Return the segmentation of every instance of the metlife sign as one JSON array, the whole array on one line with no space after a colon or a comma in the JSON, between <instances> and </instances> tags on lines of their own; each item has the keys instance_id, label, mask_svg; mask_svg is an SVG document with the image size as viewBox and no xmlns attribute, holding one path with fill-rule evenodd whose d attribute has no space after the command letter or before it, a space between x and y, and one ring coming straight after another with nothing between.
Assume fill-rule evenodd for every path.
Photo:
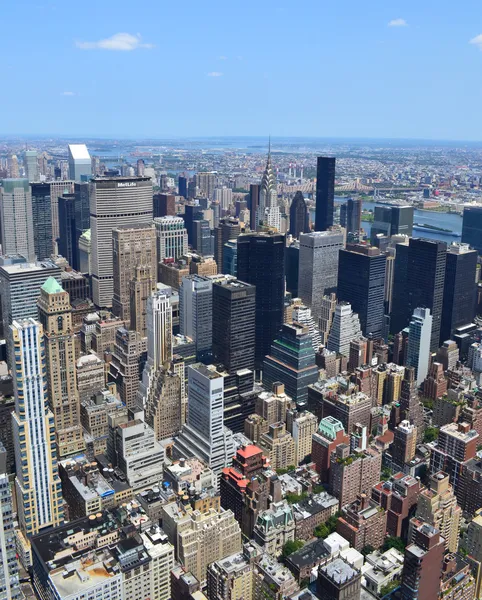
<instances>
[{"instance_id":1,"label":"metlife sign","mask_svg":"<svg viewBox=\"0 0 482 600\"><path fill-rule=\"evenodd\" d=\"M118 188L131 187L136 187L137 185L137 183L133 181L134 182L118 182L117 185Z\"/></svg>"}]
</instances>

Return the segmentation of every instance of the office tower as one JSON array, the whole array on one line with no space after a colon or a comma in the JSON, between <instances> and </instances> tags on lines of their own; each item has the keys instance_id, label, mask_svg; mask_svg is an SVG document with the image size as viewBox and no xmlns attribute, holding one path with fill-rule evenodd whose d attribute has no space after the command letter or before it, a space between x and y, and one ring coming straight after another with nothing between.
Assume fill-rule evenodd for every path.
<instances>
[{"instance_id":1,"label":"office tower","mask_svg":"<svg viewBox=\"0 0 482 600\"><path fill-rule=\"evenodd\" d=\"M263 225L280 230L280 212L278 204L278 199L276 175L272 166L270 149L269 149L266 167L263 176L259 190L259 204L257 208L257 225Z\"/></svg>"},{"instance_id":2,"label":"office tower","mask_svg":"<svg viewBox=\"0 0 482 600\"><path fill-rule=\"evenodd\" d=\"M448 385L447 384L447 380L444 373L444 369L442 364L437 362L433 362L430 367L428 375L424 382L423 391L423 395L434 402L446 394Z\"/></svg>"},{"instance_id":3,"label":"office tower","mask_svg":"<svg viewBox=\"0 0 482 600\"><path fill-rule=\"evenodd\" d=\"M245 369L253 370L255 365L255 346L256 292L254 286L232 278L213 282L212 290L212 350L215 361L222 363L230 375L234 375L238 371Z\"/></svg>"},{"instance_id":4,"label":"office tower","mask_svg":"<svg viewBox=\"0 0 482 600\"><path fill-rule=\"evenodd\" d=\"M222 268L219 268L219 272L228 275L237 276L237 240L233 240L226 243L223 248L223 262Z\"/></svg>"},{"instance_id":5,"label":"office tower","mask_svg":"<svg viewBox=\"0 0 482 600\"><path fill-rule=\"evenodd\" d=\"M184 221L181 217L166 216L154 220L157 236L157 247L158 261L161 262L167 258L172 258L176 260L187 253L188 249L188 236Z\"/></svg>"},{"instance_id":6,"label":"office tower","mask_svg":"<svg viewBox=\"0 0 482 600\"><path fill-rule=\"evenodd\" d=\"M253 594L253 565L245 557L242 553L231 555L224 559L214 562L208 566L207 573L207 598L210 600L233 600L236 598L243 598L247 600L252 600Z\"/></svg>"},{"instance_id":7,"label":"office tower","mask_svg":"<svg viewBox=\"0 0 482 600\"><path fill-rule=\"evenodd\" d=\"M176 216L176 209L175 196L170 194L155 194L153 198L153 218L161 218L167 216Z\"/></svg>"},{"instance_id":8,"label":"office tower","mask_svg":"<svg viewBox=\"0 0 482 600\"><path fill-rule=\"evenodd\" d=\"M40 261L49 257L53 253L52 232L51 199L50 192L50 184L46 183L30 183L31 192L34 244L35 254Z\"/></svg>"},{"instance_id":9,"label":"office tower","mask_svg":"<svg viewBox=\"0 0 482 600\"><path fill-rule=\"evenodd\" d=\"M187 177L182 176L178 176L178 189L179 195L185 197L183 198L187 199L187 187L188 181Z\"/></svg>"},{"instance_id":10,"label":"office tower","mask_svg":"<svg viewBox=\"0 0 482 600\"><path fill-rule=\"evenodd\" d=\"M416 381L415 371L413 367L406 367L401 385L400 398L400 415L402 420L406 420L417 427L417 443L421 443L423 436L423 432L425 428L424 421L423 407L419 400L417 379Z\"/></svg>"},{"instance_id":11,"label":"office tower","mask_svg":"<svg viewBox=\"0 0 482 600\"><path fill-rule=\"evenodd\" d=\"M203 256L195 254L191 254L189 257L190 262L189 266L190 274L204 276L214 276L218 274L218 268L216 262L212 256Z\"/></svg>"},{"instance_id":12,"label":"office tower","mask_svg":"<svg viewBox=\"0 0 482 600\"><path fill-rule=\"evenodd\" d=\"M72 265L75 270L80 270L79 240L82 234L83 234L90 229L90 216L89 193L89 184L85 182L74 184L74 192L75 196L74 200L75 226L75 245L74 260Z\"/></svg>"},{"instance_id":13,"label":"office tower","mask_svg":"<svg viewBox=\"0 0 482 600\"><path fill-rule=\"evenodd\" d=\"M351 244L339 252L337 297L339 301L345 301L350 303L354 311L358 314L363 334L380 337L382 333L384 308L386 256L377 248L356 244Z\"/></svg>"},{"instance_id":14,"label":"office tower","mask_svg":"<svg viewBox=\"0 0 482 600\"><path fill-rule=\"evenodd\" d=\"M359 339L362 335L359 317L354 313L350 304L345 301L336 305L335 311L329 335L328 334L327 345L328 350L334 351L348 358L350 349L350 342L355 339Z\"/></svg>"},{"instance_id":15,"label":"office tower","mask_svg":"<svg viewBox=\"0 0 482 600\"><path fill-rule=\"evenodd\" d=\"M269 353L271 345L278 335L283 323L285 274L285 236L277 233L253 233L238 237L238 278L256 287L256 326L255 349L255 363L257 370L262 368L264 357Z\"/></svg>"},{"instance_id":16,"label":"office tower","mask_svg":"<svg viewBox=\"0 0 482 600\"><path fill-rule=\"evenodd\" d=\"M61 283L61 273L60 268L50 261L44 261L35 263L17 262L10 257L0 258L0 278L3 327L6 335L9 325L15 320L31 317L37 318L37 303L41 287L50 276L54 277L59 284Z\"/></svg>"},{"instance_id":17,"label":"office tower","mask_svg":"<svg viewBox=\"0 0 482 600\"><path fill-rule=\"evenodd\" d=\"M74 256L76 254L75 241L76 236L75 215L75 198L74 194L65 194L58 198L58 209L59 235L57 239L58 254L64 257L70 266L73 266Z\"/></svg>"},{"instance_id":18,"label":"office tower","mask_svg":"<svg viewBox=\"0 0 482 600\"><path fill-rule=\"evenodd\" d=\"M289 233L295 238L299 238L301 233L307 233L310 231L309 224L309 215L304 197L302 191L297 191L293 199L290 208L290 226Z\"/></svg>"},{"instance_id":19,"label":"office tower","mask_svg":"<svg viewBox=\"0 0 482 600\"><path fill-rule=\"evenodd\" d=\"M292 321L306 326L308 327L309 334L311 338L314 351L317 352L321 344L321 336L319 331L317 327L311 314L311 310L307 307L303 305L298 305L293 307L292 316Z\"/></svg>"},{"instance_id":20,"label":"office tower","mask_svg":"<svg viewBox=\"0 0 482 600\"><path fill-rule=\"evenodd\" d=\"M462 243L468 244L477 251L479 255L482 255L482 207L465 207L463 216L462 239Z\"/></svg>"},{"instance_id":21,"label":"office tower","mask_svg":"<svg viewBox=\"0 0 482 600\"><path fill-rule=\"evenodd\" d=\"M58 283L53 277L49 277L40 290L40 297L38 302L39 320L43 328L49 404L54 416L58 455L62 458L82 451L84 447L83 433L80 423L80 403L77 388L75 350L75 335L72 328L72 319L69 295Z\"/></svg>"},{"instance_id":22,"label":"office tower","mask_svg":"<svg viewBox=\"0 0 482 600\"><path fill-rule=\"evenodd\" d=\"M371 243L375 244L376 236L380 234L390 237L394 235L405 235L411 237L413 232L413 220L414 210L413 206L376 206L374 213L374 221L371 227Z\"/></svg>"},{"instance_id":23,"label":"office tower","mask_svg":"<svg viewBox=\"0 0 482 600\"><path fill-rule=\"evenodd\" d=\"M47 380L46 375L47 370L43 326L36 320L30 318L19 322L15 321L11 324L9 333L10 355L16 359L12 364L15 396L15 411L13 415L13 429L16 440L15 450L17 471L16 484L18 507L18 518L21 532L18 536L21 548L22 562L30 563L29 557L30 537L46 527L60 525L63 519L63 501L57 467L57 454L55 444L55 433L54 416L48 406Z\"/></svg>"},{"instance_id":24,"label":"office tower","mask_svg":"<svg viewBox=\"0 0 482 600\"><path fill-rule=\"evenodd\" d=\"M424 307L430 310L433 319L431 336L430 351L435 352L439 347L447 250L446 244L435 240L417 239L411 238L408 248L401 245L397 245L397 251L393 295L393 305L391 325L391 333L397 333L407 326L415 309L419 307ZM398 269L405 275L400 278L397 273Z\"/></svg>"},{"instance_id":25,"label":"office tower","mask_svg":"<svg viewBox=\"0 0 482 600\"><path fill-rule=\"evenodd\" d=\"M185 210L183 218L185 223L185 227L187 231L189 244L192 245L194 236L194 222L197 220L203 219L203 214L202 209L198 203L193 203L191 202L184 205Z\"/></svg>"},{"instance_id":26,"label":"office tower","mask_svg":"<svg viewBox=\"0 0 482 600\"><path fill-rule=\"evenodd\" d=\"M320 309L319 326L321 338L321 343L326 346L330 332L337 304L336 294L332 293L329 295L323 296L321 302Z\"/></svg>"},{"instance_id":27,"label":"office tower","mask_svg":"<svg viewBox=\"0 0 482 600\"><path fill-rule=\"evenodd\" d=\"M249 195L248 208L250 211L250 228L252 231L256 231L257 221L257 216L259 204L259 200L260 186L257 184L250 184L250 191Z\"/></svg>"},{"instance_id":28,"label":"office tower","mask_svg":"<svg viewBox=\"0 0 482 600\"><path fill-rule=\"evenodd\" d=\"M136 175L141 177L144 176L145 172L145 161L141 158L137 160L136 167Z\"/></svg>"},{"instance_id":29,"label":"office tower","mask_svg":"<svg viewBox=\"0 0 482 600\"><path fill-rule=\"evenodd\" d=\"M74 193L74 182L64 180L62 181L54 181L50 182L51 211L52 223L52 238L54 246L60 234L59 226L58 207L58 198L66 194L70 194Z\"/></svg>"},{"instance_id":30,"label":"office tower","mask_svg":"<svg viewBox=\"0 0 482 600\"><path fill-rule=\"evenodd\" d=\"M85 144L68 144L68 151L69 175L71 180L78 182L84 181L88 181L92 175L92 167L91 158Z\"/></svg>"},{"instance_id":31,"label":"office tower","mask_svg":"<svg viewBox=\"0 0 482 600\"><path fill-rule=\"evenodd\" d=\"M157 262L156 231L151 223L133 225L125 225L112 229L113 267L113 287L112 312L123 320L129 322L131 318L130 303L130 284L136 275L136 269L141 268L144 272L144 278L150 280L152 293L155 289L157 274Z\"/></svg>"},{"instance_id":32,"label":"office tower","mask_svg":"<svg viewBox=\"0 0 482 600\"><path fill-rule=\"evenodd\" d=\"M94 304L100 307L110 307L112 303L114 280L113 273L112 230L125 225L134 226L152 224L152 180L147 177L123 177L121 178L95 178L91 180L89 190L91 222L92 262L92 293Z\"/></svg>"},{"instance_id":33,"label":"office tower","mask_svg":"<svg viewBox=\"0 0 482 600\"><path fill-rule=\"evenodd\" d=\"M33 224L32 199L31 192L28 179L4 179L0 188L0 221L2 225L1 229L2 253L5 255L22 255L29 261L35 260L35 246Z\"/></svg>"},{"instance_id":34,"label":"office tower","mask_svg":"<svg viewBox=\"0 0 482 600\"><path fill-rule=\"evenodd\" d=\"M39 177L38 160L37 151L31 150L26 150L24 156L25 175L29 182L35 182L39 181Z\"/></svg>"},{"instance_id":35,"label":"office tower","mask_svg":"<svg viewBox=\"0 0 482 600\"><path fill-rule=\"evenodd\" d=\"M299 241L295 241L286 247L285 256L286 291L291 293L292 297L294 298L298 297L299 264L300 246Z\"/></svg>"},{"instance_id":36,"label":"office tower","mask_svg":"<svg viewBox=\"0 0 482 600\"><path fill-rule=\"evenodd\" d=\"M446 473L440 472L430 475L429 487L422 490L418 499L416 514L416 518L438 529L442 537L445 541L445 546L448 551L453 552L457 552L460 531L461 509L458 505L452 487L449 483L449 477Z\"/></svg>"},{"instance_id":37,"label":"office tower","mask_svg":"<svg viewBox=\"0 0 482 600\"><path fill-rule=\"evenodd\" d=\"M14 528L14 513L13 502L7 470L7 454L4 447L0 441L0 597L3 600L21 600L23 597L20 587L16 554Z\"/></svg>"},{"instance_id":38,"label":"office tower","mask_svg":"<svg viewBox=\"0 0 482 600\"><path fill-rule=\"evenodd\" d=\"M321 316L321 301L324 296L336 292L337 287L339 252L344 247L343 234L339 231L317 231L312 233L300 235L299 272L298 292L304 303L311 308L315 320Z\"/></svg>"},{"instance_id":39,"label":"office tower","mask_svg":"<svg viewBox=\"0 0 482 600\"><path fill-rule=\"evenodd\" d=\"M264 385L269 389L277 382L282 382L288 395L300 406L304 406L307 402L308 392L308 386L316 382L318 378L318 369L315 359L315 353L307 326L297 323L283 324L280 335L274 341L268 355L266 355L262 365Z\"/></svg>"},{"instance_id":40,"label":"office tower","mask_svg":"<svg viewBox=\"0 0 482 600\"><path fill-rule=\"evenodd\" d=\"M346 229L347 233L351 233L358 232L361 228L362 200L349 198L345 204L340 207L340 225Z\"/></svg>"},{"instance_id":41,"label":"office tower","mask_svg":"<svg viewBox=\"0 0 482 600\"><path fill-rule=\"evenodd\" d=\"M317 232L327 231L334 223L333 219L334 207L334 192L336 159L331 157L317 157L316 201L315 230Z\"/></svg>"},{"instance_id":42,"label":"office tower","mask_svg":"<svg viewBox=\"0 0 482 600\"><path fill-rule=\"evenodd\" d=\"M440 334L440 345L446 340L451 339L456 329L469 324L473 322L475 315L476 275L477 267L477 250L471 250L468 244L461 244L453 243L448 247L446 264L443 303Z\"/></svg>"},{"instance_id":43,"label":"office tower","mask_svg":"<svg viewBox=\"0 0 482 600\"><path fill-rule=\"evenodd\" d=\"M219 202L221 210L227 211L233 202L233 194L232 189L228 188L224 186L225 187L214 189L214 196L213 198L215 202Z\"/></svg>"},{"instance_id":44,"label":"office tower","mask_svg":"<svg viewBox=\"0 0 482 600\"><path fill-rule=\"evenodd\" d=\"M209 359L212 354L213 303L213 283L211 279L196 275L191 275L183 278L179 292L180 312L180 333L192 339L196 345L196 354L197 360L204 362Z\"/></svg>"},{"instance_id":45,"label":"office tower","mask_svg":"<svg viewBox=\"0 0 482 600\"><path fill-rule=\"evenodd\" d=\"M224 413L224 377L214 369L198 363L189 367L188 402L188 410L187 421L175 443L174 454L181 457L197 456L207 464L219 478L223 468L229 466L234 452L234 445L232 432L223 425Z\"/></svg>"},{"instance_id":46,"label":"office tower","mask_svg":"<svg viewBox=\"0 0 482 600\"><path fill-rule=\"evenodd\" d=\"M207 255L212 254L212 243L211 230L209 222L204 219L194 221L193 236L193 241L192 245L194 250L196 250L199 254L203 255Z\"/></svg>"},{"instance_id":47,"label":"office tower","mask_svg":"<svg viewBox=\"0 0 482 600\"><path fill-rule=\"evenodd\" d=\"M17 179L19 176L19 170L18 159L16 155L12 155L8 160L8 173L10 178Z\"/></svg>"},{"instance_id":48,"label":"office tower","mask_svg":"<svg viewBox=\"0 0 482 600\"><path fill-rule=\"evenodd\" d=\"M224 245L229 241L236 240L240 234L240 227L238 219L226 218L220 221L218 225L214 230L214 257L217 265L221 268L224 262Z\"/></svg>"},{"instance_id":49,"label":"office tower","mask_svg":"<svg viewBox=\"0 0 482 600\"><path fill-rule=\"evenodd\" d=\"M141 362L145 348L145 342L137 331L130 331L123 327L119 327L118 321L113 329L115 332L115 343L113 344L112 359L110 363L110 380L116 383L120 398L128 408L132 408L136 406L138 389L141 370Z\"/></svg>"},{"instance_id":50,"label":"office tower","mask_svg":"<svg viewBox=\"0 0 482 600\"><path fill-rule=\"evenodd\" d=\"M427 376L430 359L430 350L432 323L432 317L429 309L421 308L416 308L410 323L409 327L408 348L406 365L414 368L417 385L421 385Z\"/></svg>"},{"instance_id":51,"label":"office tower","mask_svg":"<svg viewBox=\"0 0 482 600\"><path fill-rule=\"evenodd\" d=\"M440 575L445 548L439 530L424 522L415 528L413 542L405 548L400 594L401 600L438 598L440 590Z\"/></svg>"},{"instance_id":52,"label":"office tower","mask_svg":"<svg viewBox=\"0 0 482 600\"><path fill-rule=\"evenodd\" d=\"M406 464L410 462L415 456L417 440L417 430L416 426L405 420L400 422L398 426L394 428L394 437L391 449L392 462L393 468L403 472Z\"/></svg>"},{"instance_id":53,"label":"office tower","mask_svg":"<svg viewBox=\"0 0 482 600\"><path fill-rule=\"evenodd\" d=\"M200 195L210 199L213 198L213 195L216 183L216 173L212 172L199 172L194 175L195 186L199 189Z\"/></svg>"},{"instance_id":54,"label":"office tower","mask_svg":"<svg viewBox=\"0 0 482 600\"><path fill-rule=\"evenodd\" d=\"M359 600L361 589L361 572L341 557L338 557L320 567L316 584L317 597L327 600Z\"/></svg>"}]
</instances>

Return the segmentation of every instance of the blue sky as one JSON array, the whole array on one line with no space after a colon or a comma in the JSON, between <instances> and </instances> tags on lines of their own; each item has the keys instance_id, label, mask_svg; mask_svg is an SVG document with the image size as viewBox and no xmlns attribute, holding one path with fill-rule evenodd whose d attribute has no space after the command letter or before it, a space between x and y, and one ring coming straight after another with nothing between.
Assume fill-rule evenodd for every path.
<instances>
[{"instance_id":1,"label":"blue sky","mask_svg":"<svg viewBox=\"0 0 482 600\"><path fill-rule=\"evenodd\" d=\"M399 138L482 140L482 3L478 0L463 0L460 4L447 0L291 0L187 0L183 2L104 0L2 0L1 4L0 49L3 76L0 97L0 133L158 137L167 136L252 135Z\"/></svg>"}]
</instances>

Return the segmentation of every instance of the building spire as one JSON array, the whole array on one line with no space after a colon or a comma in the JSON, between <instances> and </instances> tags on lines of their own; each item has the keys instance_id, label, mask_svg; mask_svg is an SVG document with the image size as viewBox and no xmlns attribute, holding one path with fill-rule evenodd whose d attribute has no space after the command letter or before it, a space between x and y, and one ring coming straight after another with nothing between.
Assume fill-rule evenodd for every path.
<instances>
[{"instance_id":1,"label":"building spire","mask_svg":"<svg viewBox=\"0 0 482 600\"><path fill-rule=\"evenodd\" d=\"M271 137L269 133L269 141L268 156L270 156L271 150Z\"/></svg>"}]
</instances>

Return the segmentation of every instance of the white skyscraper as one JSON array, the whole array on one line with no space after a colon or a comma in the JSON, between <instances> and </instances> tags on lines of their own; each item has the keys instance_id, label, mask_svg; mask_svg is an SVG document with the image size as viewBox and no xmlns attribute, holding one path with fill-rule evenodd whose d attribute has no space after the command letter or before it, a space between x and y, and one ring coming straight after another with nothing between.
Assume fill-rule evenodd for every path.
<instances>
[{"instance_id":1,"label":"white skyscraper","mask_svg":"<svg viewBox=\"0 0 482 600\"><path fill-rule=\"evenodd\" d=\"M361 327L358 314L354 313L350 304L346 302L341 302L336 306L332 324L328 339L327 346L328 350L336 352L347 357L349 356L350 344L351 341L362 337Z\"/></svg>"},{"instance_id":2,"label":"white skyscraper","mask_svg":"<svg viewBox=\"0 0 482 600\"><path fill-rule=\"evenodd\" d=\"M35 249L32 204L31 190L28 179L4 179L0 188L0 209L2 228L2 253L5 255L22 255L29 261L35 260Z\"/></svg>"},{"instance_id":3,"label":"white skyscraper","mask_svg":"<svg viewBox=\"0 0 482 600\"><path fill-rule=\"evenodd\" d=\"M309 308L303 305L293 307L293 321L306 325L308 327L309 333L312 339L312 344L315 351L318 351L320 346L322 342L320 332L316 326L310 310Z\"/></svg>"},{"instance_id":4,"label":"white skyscraper","mask_svg":"<svg viewBox=\"0 0 482 600\"><path fill-rule=\"evenodd\" d=\"M421 384L427 376L430 359L430 349L432 326L432 316L429 309L425 308L416 308L410 321L409 330L407 358L407 366L412 366L415 370L417 385Z\"/></svg>"},{"instance_id":5,"label":"white skyscraper","mask_svg":"<svg viewBox=\"0 0 482 600\"><path fill-rule=\"evenodd\" d=\"M68 146L69 178L79 183L84 175L84 179L92 177L92 163L90 155L85 144L69 144Z\"/></svg>"},{"instance_id":6,"label":"white skyscraper","mask_svg":"<svg viewBox=\"0 0 482 600\"><path fill-rule=\"evenodd\" d=\"M227 210L231 206L232 202L232 189L225 187L220 188L216 188L214 191L214 201L219 203L222 209Z\"/></svg>"},{"instance_id":7,"label":"white skyscraper","mask_svg":"<svg viewBox=\"0 0 482 600\"><path fill-rule=\"evenodd\" d=\"M167 258L173 258L176 260L188 252L188 236L184 221L181 217L169 216L159 217L154 219L157 235L157 245L158 261L161 262Z\"/></svg>"},{"instance_id":8,"label":"white skyscraper","mask_svg":"<svg viewBox=\"0 0 482 600\"><path fill-rule=\"evenodd\" d=\"M212 350L212 279L197 275L192 275L183 278L179 292L180 306L180 333L193 339L196 344L196 354L198 360L202 360L211 354Z\"/></svg>"},{"instance_id":9,"label":"white skyscraper","mask_svg":"<svg viewBox=\"0 0 482 600\"><path fill-rule=\"evenodd\" d=\"M29 182L35 182L39 181L39 177L38 160L37 152L33 150L26 150L24 157L24 161L26 173L26 177Z\"/></svg>"},{"instance_id":10,"label":"white skyscraper","mask_svg":"<svg viewBox=\"0 0 482 600\"><path fill-rule=\"evenodd\" d=\"M10 328L10 356L15 357L15 362L12 367L15 397L15 411L13 415L13 432L15 443L15 454L17 474L16 485L18 504L18 517L20 528L18 535L22 553L22 563L30 564L30 545L28 539L46 527L60 525L63 520L63 502L60 479L58 474L55 435L54 416L48 408L46 362L43 329L40 323L32 318L20 322L14 321Z\"/></svg>"},{"instance_id":11,"label":"white skyscraper","mask_svg":"<svg viewBox=\"0 0 482 600\"><path fill-rule=\"evenodd\" d=\"M174 451L176 456L183 457L198 456L212 469L219 478L223 468L230 465L234 452L234 445L232 432L224 426L224 377L213 368L199 363L189 367L188 399L188 414L187 421L175 443Z\"/></svg>"}]
</instances>

